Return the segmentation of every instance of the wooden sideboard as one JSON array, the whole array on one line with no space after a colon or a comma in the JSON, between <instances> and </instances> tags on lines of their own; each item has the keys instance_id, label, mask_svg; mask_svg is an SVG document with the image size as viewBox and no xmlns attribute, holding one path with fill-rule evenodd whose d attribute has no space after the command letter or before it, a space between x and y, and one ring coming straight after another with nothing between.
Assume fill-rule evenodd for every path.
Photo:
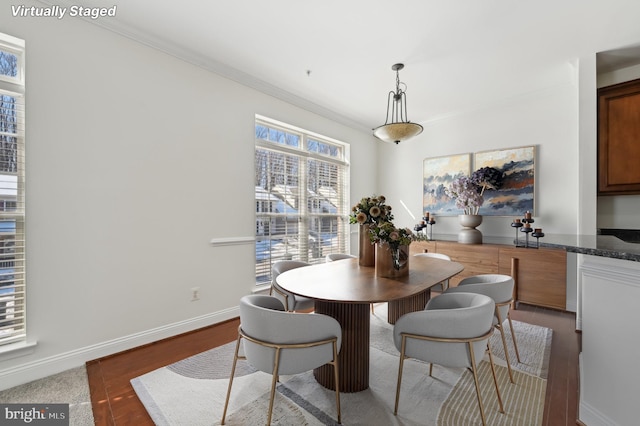
<instances>
[{"instance_id":1,"label":"wooden sideboard","mask_svg":"<svg viewBox=\"0 0 640 426\"><path fill-rule=\"evenodd\" d=\"M465 270L450 280L450 286L456 286L463 278L480 274L504 274L513 276L515 283L515 301L523 303L562 310L566 310L566 251L562 249L542 248L536 249L494 244L462 244L450 241L417 241L410 245L411 254L426 252L433 252L447 254L452 260L464 264Z\"/></svg>"}]
</instances>

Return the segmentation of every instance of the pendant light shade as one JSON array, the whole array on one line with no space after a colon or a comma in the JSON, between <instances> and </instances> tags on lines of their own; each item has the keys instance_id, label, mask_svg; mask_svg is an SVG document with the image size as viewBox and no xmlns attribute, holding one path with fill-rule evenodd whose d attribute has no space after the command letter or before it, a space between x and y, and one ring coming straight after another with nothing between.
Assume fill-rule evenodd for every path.
<instances>
[{"instance_id":1,"label":"pendant light shade","mask_svg":"<svg viewBox=\"0 0 640 426\"><path fill-rule=\"evenodd\" d=\"M423 131L423 127L418 124L409 122L407 118L406 97L406 84L400 82L399 77L399 71L404 68L403 64L399 63L392 66L392 70L396 71L396 91L390 91L388 95L388 99L386 120L384 124L374 129L373 132L374 136L383 141L397 144L402 141L405 141L419 134ZM401 84L405 86L405 91L400 88Z\"/></svg>"}]
</instances>

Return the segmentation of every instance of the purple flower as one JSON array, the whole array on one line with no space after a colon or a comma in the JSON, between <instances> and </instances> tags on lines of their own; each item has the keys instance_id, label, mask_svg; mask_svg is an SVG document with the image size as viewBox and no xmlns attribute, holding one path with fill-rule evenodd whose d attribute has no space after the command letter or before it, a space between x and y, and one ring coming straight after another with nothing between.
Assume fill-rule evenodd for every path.
<instances>
[{"instance_id":1,"label":"purple flower","mask_svg":"<svg viewBox=\"0 0 640 426\"><path fill-rule=\"evenodd\" d=\"M462 209L465 214L477 214L479 207L483 204L484 200L482 193L482 187L471 178L466 176L461 176L453 181L449 187L444 190L449 197L456 199L456 207Z\"/></svg>"}]
</instances>

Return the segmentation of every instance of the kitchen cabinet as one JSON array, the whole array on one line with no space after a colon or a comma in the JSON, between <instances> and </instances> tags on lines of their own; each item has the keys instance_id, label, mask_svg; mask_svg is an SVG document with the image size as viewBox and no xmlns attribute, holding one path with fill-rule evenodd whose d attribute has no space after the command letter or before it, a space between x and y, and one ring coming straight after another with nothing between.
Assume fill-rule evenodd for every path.
<instances>
[{"instance_id":1,"label":"kitchen cabinet","mask_svg":"<svg viewBox=\"0 0 640 426\"><path fill-rule=\"evenodd\" d=\"M598 89L598 194L603 195L640 194L640 170L637 166L640 162L640 79L630 81Z\"/></svg>"},{"instance_id":2,"label":"kitchen cabinet","mask_svg":"<svg viewBox=\"0 0 640 426\"><path fill-rule=\"evenodd\" d=\"M640 311L637 304L640 299L640 262L594 256L585 256L579 268L581 279L582 331L580 367L579 419L582 425L631 425L638 424L638 395L640 395L640 375L637 368L637 360L640 349L640 341L637 337L640 320Z\"/></svg>"}]
</instances>

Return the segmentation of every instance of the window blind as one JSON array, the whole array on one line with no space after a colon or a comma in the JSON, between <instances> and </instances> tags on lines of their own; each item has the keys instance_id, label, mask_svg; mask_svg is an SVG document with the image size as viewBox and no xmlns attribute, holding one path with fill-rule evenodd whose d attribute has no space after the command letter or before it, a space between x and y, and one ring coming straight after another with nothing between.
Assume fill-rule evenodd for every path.
<instances>
[{"instance_id":1,"label":"window blind","mask_svg":"<svg viewBox=\"0 0 640 426\"><path fill-rule=\"evenodd\" d=\"M25 132L24 69L23 65L24 43L12 37L0 34L0 345L26 339L26 321L25 240L25 223L24 170L25 160L24 156Z\"/></svg>"},{"instance_id":2,"label":"window blind","mask_svg":"<svg viewBox=\"0 0 640 426\"><path fill-rule=\"evenodd\" d=\"M255 163L256 235L256 284L268 284L271 280L271 267L275 261L287 259L317 263L324 262L326 254L349 252L348 217L348 145L292 126L262 118L256 118Z\"/></svg>"}]
</instances>

